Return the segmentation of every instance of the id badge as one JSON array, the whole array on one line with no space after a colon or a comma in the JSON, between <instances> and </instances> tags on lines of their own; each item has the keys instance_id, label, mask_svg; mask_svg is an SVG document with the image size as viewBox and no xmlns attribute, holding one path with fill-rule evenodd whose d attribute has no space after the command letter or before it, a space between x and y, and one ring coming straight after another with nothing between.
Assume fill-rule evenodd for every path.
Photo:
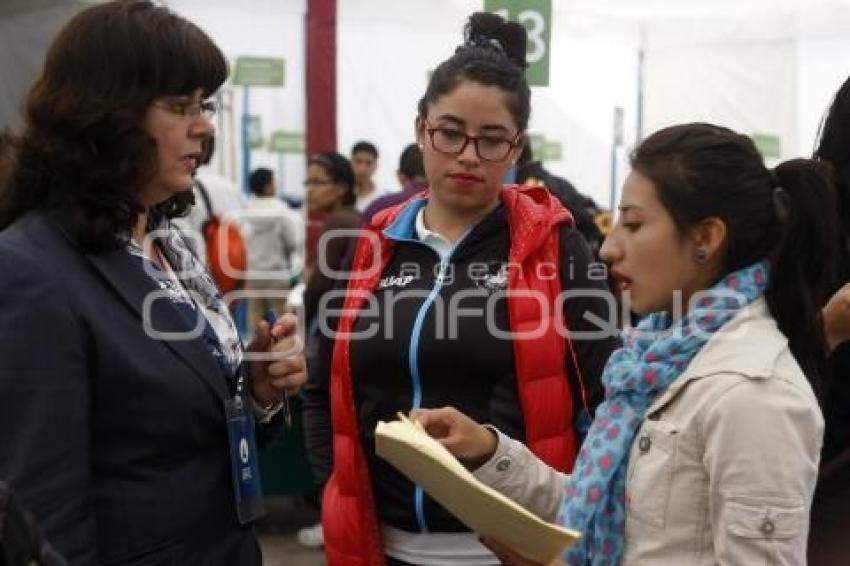
<instances>
[{"instance_id":1,"label":"id badge","mask_svg":"<svg viewBox=\"0 0 850 566\"><path fill-rule=\"evenodd\" d=\"M228 399L225 403L228 431L231 462L232 478L239 522L245 524L253 521L265 514L265 509L259 473L258 456L255 435L255 422L250 410L246 408L241 395L237 395L232 399Z\"/></svg>"}]
</instances>

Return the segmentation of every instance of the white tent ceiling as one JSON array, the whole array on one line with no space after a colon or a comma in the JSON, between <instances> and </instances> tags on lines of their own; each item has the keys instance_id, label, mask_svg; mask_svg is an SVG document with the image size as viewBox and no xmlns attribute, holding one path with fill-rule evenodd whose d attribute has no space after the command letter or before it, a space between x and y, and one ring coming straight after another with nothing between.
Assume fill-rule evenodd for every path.
<instances>
[{"instance_id":1,"label":"white tent ceiling","mask_svg":"<svg viewBox=\"0 0 850 566\"><path fill-rule=\"evenodd\" d=\"M691 45L702 42L727 42L765 40L784 38L814 38L850 34L850 0L565 0L554 0L553 6L557 23L568 26L572 32L592 31L601 27L619 26L637 28L649 45Z\"/></svg>"},{"instance_id":2,"label":"white tent ceiling","mask_svg":"<svg viewBox=\"0 0 850 566\"><path fill-rule=\"evenodd\" d=\"M849 0L555 0L554 6L557 11L633 21L651 22L672 21L691 18L707 19L726 18L753 20L762 17L787 16L801 17L807 20L819 20L819 15L828 18L836 10L846 10L850 5Z\"/></svg>"},{"instance_id":3,"label":"white tent ceiling","mask_svg":"<svg viewBox=\"0 0 850 566\"><path fill-rule=\"evenodd\" d=\"M763 132L781 138L783 158L810 152L819 118L839 84L850 74L850 0L553 0L550 87L535 89L532 128L563 144L564 158L548 164L602 200L607 200L613 107L625 108L626 145L620 159L636 139L639 52L643 52L643 133L677 121L708 120L723 123L747 133ZM381 161L381 183L392 184L398 151L410 140L413 109L429 69L452 51L467 14L482 7L483 0L338 0L339 149L345 151L352 141L363 137L375 139L387 157ZM93 0L0 0L0 73L0 123L9 124L19 105L15 100L37 68L45 44L61 13ZM288 20L302 21L307 0L160 0L205 26L231 55L252 54L259 38L269 39L267 48L277 47L281 36L302 28ZM292 58L294 73L301 55L293 48L284 56ZM288 117L289 128L298 124Z\"/></svg>"},{"instance_id":4,"label":"white tent ceiling","mask_svg":"<svg viewBox=\"0 0 850 566\"><path fill-rule=\"evenodd\" d=\"M782 158L810 153L819 118L839 84L850 72L850 0L553 0L550 86L534 90L531 129L563 144L563 159L547 164L602 202L608 202L612 177L616 187L622 179L626 153L637 140L638 92L642 85L643 134L672 123L697 120L721 123L747 134L763 134L780 140ZM448 55L459 40L464 17L484 4L479 0L339 0L339 127L341 148L370 134L391 157L409 139L413 107L422 90L425 71ZM624 109L625 143L617 158L616 173L611 165L612 123L615 106ZM396 160L381 164L384 179L390 179Z\"/></svg>"}]
</instances>

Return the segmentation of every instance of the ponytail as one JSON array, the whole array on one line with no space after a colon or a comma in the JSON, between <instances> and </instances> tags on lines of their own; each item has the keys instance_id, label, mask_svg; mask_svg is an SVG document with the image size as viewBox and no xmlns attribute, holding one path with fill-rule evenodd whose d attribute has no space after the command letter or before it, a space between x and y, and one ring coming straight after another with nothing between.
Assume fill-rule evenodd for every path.
<instances>
[{"instance_id":1,"label":"ponytail","mask_svg":"<svg viewBox=\"0 0 850 566\"><path fill-rule=\"evenodd\" d=\"M427 117L428 110L439 98L451 92L464 80L501 89L506 95L507 106L520 132L527 128L530 115L530 101L531 93L525 74L526 67L527 31L522 24L509 21L494 13L478 12L471 15L464 29L464 42L457 48L452 56L438 65L432 74L424 95L418 103L419 117Z\"/></svg>"},{"instance_id":2,"label":"ponytail","mask_svg":"<svg viewBox=\"0 0 850 566\"><path fill-rule=\"evenodd\" d=\"M695 123L668 127L652 134L637 147L631 157L632 167L653 182L662 204L671 215L680 233L684 234L704 218L722 218L728 229L721 276L767 259L771 262L771 275L765 294L767 304L780 329L788 339L791 350L819 398L823 399L824 379L827 374L827 350L820 312L832 289L838 254L836 199L829 165L811 160L796 159L781 164L773 170L766 169L761 155L751 139L726 128L704 123Z\"/></svg>"},{"instance_id":3,"label":"ponytail","mask_svg":"<svg viewBox=\"0 0 850 566\"><path fill-rule=\"evenodd\" d=\"M781 164L774 169L775 186L772 193L773 207L781 226L781 236L772 255L772 274L765 296L771 311L780 329L789 340L791 350L819 397L823 394L823 380L827 373L827 348L820 311L829 297L836 274L835 265L837 254L838 230L836 214L836 198L831 182L831 170L827 164L805 159L794 159Z\"/></svg>"}]
</instances>

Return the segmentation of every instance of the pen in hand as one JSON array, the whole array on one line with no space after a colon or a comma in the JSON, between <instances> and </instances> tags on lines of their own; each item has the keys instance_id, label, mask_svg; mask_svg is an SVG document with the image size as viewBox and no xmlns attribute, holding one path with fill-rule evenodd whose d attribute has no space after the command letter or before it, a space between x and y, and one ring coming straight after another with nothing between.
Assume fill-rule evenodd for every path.
<instances>
[{"instance_id":1,"label":"pen in hand","mask_svg":"<svg viewBox=\"0 0 850 566\"><path fill-rule=\"evenodd\" d=\"M288 394L284 388L283 392L282 405L282 409L284 416L284 418L287 429L290 429L292 425L292 414ZM275 313L269 309L266 313L264 318L269 325L269 331L273 327L277 320ZM275 337L271 336L272 341L275 341Z\"/></svg>"}]
</instances>

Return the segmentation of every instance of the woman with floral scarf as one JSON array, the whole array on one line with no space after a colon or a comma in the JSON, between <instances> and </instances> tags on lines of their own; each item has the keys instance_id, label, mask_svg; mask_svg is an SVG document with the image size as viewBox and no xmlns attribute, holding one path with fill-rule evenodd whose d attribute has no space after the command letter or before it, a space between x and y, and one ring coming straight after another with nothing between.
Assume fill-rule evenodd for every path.
<instances>
[{"instance_id":1,"label":"woman with floral scarf","mask_svg":"<svg viewBox=\"0 0 850 566\"><path fill-rule=\"evenodd\" d=\"M543 517L583 532L583 536L562 558L569 565L805 564L809 517L823 434L823 420L819 406L826 349L819 312L831 278L835 239L834 195L821 166L811 160L792 160L768 170L751 139L710 124L686 124L661 130L644 141L631 156L632 172L624 184L618 222L600 250L632 311L644 317L623 331L623 347L610 356L602 378L606 393L570 476L556 473L498 430L477 424L451 407L416 412L416 418L484 481ZM497 541L488 542L505 564L530 564Z\"/></svg>"}]
</instances>

